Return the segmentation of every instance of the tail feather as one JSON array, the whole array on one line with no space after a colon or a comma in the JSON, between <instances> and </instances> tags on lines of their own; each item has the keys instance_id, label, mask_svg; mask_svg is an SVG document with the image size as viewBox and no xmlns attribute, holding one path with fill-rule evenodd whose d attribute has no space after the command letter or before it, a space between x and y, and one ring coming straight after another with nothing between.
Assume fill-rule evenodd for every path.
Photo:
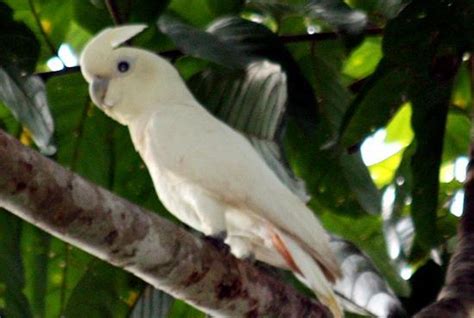
<instances>
[{"instance_id":1,"label":"tail feather","mask_svg":"<svg viewBox=\"0 0 474 318\"><path fill-rule=\"evenodd\" d=\"M289 236L283 233L275 233L282 245L279 248L275 243L275 239L273 239L275 247L285 260L290 259L292 260L287 264L294 272L297 277L314 292L320 301L329 308L335 318L343 317L343 312L341 306L334 293L332 287L318 263L307 251L303 249L299 243ZM282 249L286 250L286 252L282 253ZM296 270L291 267L296 266Z\"/></svg>"}]
</instances>

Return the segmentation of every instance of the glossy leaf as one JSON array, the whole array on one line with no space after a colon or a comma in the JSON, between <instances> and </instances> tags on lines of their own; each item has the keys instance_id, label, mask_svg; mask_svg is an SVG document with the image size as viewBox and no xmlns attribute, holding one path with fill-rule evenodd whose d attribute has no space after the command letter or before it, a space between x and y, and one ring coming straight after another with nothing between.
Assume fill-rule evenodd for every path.
<instances>
[{"instance_id":1,"label":"glossy leaf","mask_svg":"<svg viewBox=\"0 0 474 318\"><path fill-rule=\"evenodd\" d=\"M159 290L155 289L151 286L147 286L141 294L139 300L135 304L132 311L128 317L131 318L166 318L171 316L169 314L174 302L174 298L170 296Z\"/></svg>"},{"instance_id":2,"label":"glossy leaf","mask_svg":"<svg viewBox=\"0 0 474 318\"><path fill-rule=\"evenodd\" d=\"M345 62L342 71L343 73L356 79L364 78L373 73L376 68L382 57L381 44L381 38L376 37L368 38L357 47L353 50L351 54Z\"/></svg>"},{"instance_id":3,"label":"glossy leaf","mask_svg":"<svg viewBox=\"0 0 474 318\"><path fill-rule=\"evenodd\" d=\"M297 0L293 1L279 0L252 0L248 2L254 6L275 13L298 13L306 16L323 20L327 23L341 30L348 32L356 33L362 30L365 26L367 22L367 16L363 11L351 9L344 1L334 0Z\"/></svg>"},{"instance_id":4,"label":"glossy leaf","mask_svg":"<svg viewBox=\"0 0 474 318\"><path fill-rule=\"evenodd\" d=\"M416 150L412 158L413 190L413 202L411 208L413 219L415 224L417 243L424 248L431 247L439 243L440 239L436 228L436 211L438 206L439 176L443 142L448 109L450 101L452 84L460 62L459 52L462 48L461 40L462 36L458 32L464 17L461 11L465 9L456 5L450 6L445 3L432 3L428 6L422 5L419 1L415 1L404 9L399 16L388 25L384 44L384 52L390 61L409 70L411 83L407 94L413 103L413 111L412 124L416 140ZM411 33L410 37L400 38L400 33ZM433 32L440 32L435 38L429 38ZM441 25L438 20L441 15L445 18Z\"/></svg>"},{"instance_id":5,"label":"glossy leaf","mask_svg":"<svg viewBox=\"0 0 474 318\"><path fill-rule=\"evenodd\" d=\"M243 69L247 64L251 62L251 58L245 54L243 55L239 52L228 46L215 35L198 29L182 22L177 19L170 16L162 16L158 22L159 29L173 39L178 48L182 51L195 57L202 58L227 67L237 69Z\"/></svg>"},{"instance_id":6,"label":"glossy leaf","mask_svg":"<svg viewBox=\"0 0 474 318\"><path fill-rule=\"evenodd\" d=\"M390 259L386 248L382 226L382 220L375 216L366 215L362 216L336 215L326 212L320 214L320 218L325 226L331 233L351 242L357 242L357 247L361 249L369 258L374 265L383 276L389 286L397 295L406 296L410 295L410 287L408 283L399 276L398 269L394 263ZM318 206L318 202L312 202L312 207L316 210L325 210Z\"/></svg>"},{"instance_id":7,"label":"glossy leaf","mask_svg":"<svg viewBox=\"0 0 474 318\"><path fill-rule=\"evenodd\" d=\"M304 153L296 154L300 172L307 182L310 191L313 196L317 195L322 202L335 211L355 214L364 211L374 214L380 213L380 199L379 194L358 152L349 154L339 145L327 146L328 141L332 140L335 135L350 101L351 96L347 89L343 86L341 78L337 71L338 63L334 57L334 53L339 51L335 48L343 49L332 44L320 45L317 55L310 57L305 57L300 61L309 66L306 70L308 76L314 83L317 92L322 101L321 105L324 110L325 123L320 125L314 135L309 134L297 137L299 133L294 135L290 133L293 143L312 144L312 147L303 147ZM338 184L338 187L333 187L332 184ZM292 147L291 152L297 149Z\"/></svg>"},{"instance_id":8,"label":"glossy leaf","mask_svg":"<svg viewBox=\"0 0 474 318\"><path fill-rule=\"evenodd\" d=\"M371 133L381 127L385 126L393 115L401 105L407 88L407 74L401 70L380 66L379 70L374 74L350 106L344 117L341 127L341 140L344 146L348 147L360 142Z\"/></svg>"},{"instance_id":9,"label":"glossy leaf","mask_svg":"<svg viewBox=\"0 0 474 318\"><path fill-rule=\"evenodd\" d=\"M351 33L358 33L367 25L367 16L363 11L351 9L344 1L326 0L309 0L306 6L306 10L308 10L308 15L319 19L323 19L340 30Z\"/></svg>"},{"instance_id":10,"label":"glossy leaf","mask_svg":"<svg viewBox=\"0 0 474 318\"><path fill-rule=\"evenodd\" d=\"M50 112L46 97L45 87L40 78L36 76L25 76L20 74L17 70L10 68L6 69L0 67L0 98L11 111L18 120L31 132L33 139L43 153L50 156L56 152L56 147L53 141L54 124Z\"/></svg>"},{"instance_id":11,"label":"glossy leaf","mask_svg":"<svg viewBox=\"0 0 474 318\"><path fill-rule=\"evenodd\" d=\"M404 310L400 302L368 257L361 252L356 246L349 242L340 238L332 237L330 244L341 266L343 278L337 282L334 288L342 303L347 310L363 315L371 315L377 317L398 317L405 316Z\"/></svg>"}]
</instances>

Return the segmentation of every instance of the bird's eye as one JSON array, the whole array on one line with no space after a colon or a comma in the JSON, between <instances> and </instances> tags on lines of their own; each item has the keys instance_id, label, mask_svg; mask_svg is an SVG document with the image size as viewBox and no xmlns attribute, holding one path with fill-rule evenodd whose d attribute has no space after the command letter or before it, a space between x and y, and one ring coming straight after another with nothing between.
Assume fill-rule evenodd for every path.
<instances>
[{"instance_id":1,"label":"bird's eye","mask_svg":"<svg viewBox=\"0 0 474 318\"><path fill-rule=\"evenodd\" d=\"M129 63L125 61L121 61L117 64L117 68L119 72L124 73L128 71L130 67Z\"/></svg>"}]
</instances>

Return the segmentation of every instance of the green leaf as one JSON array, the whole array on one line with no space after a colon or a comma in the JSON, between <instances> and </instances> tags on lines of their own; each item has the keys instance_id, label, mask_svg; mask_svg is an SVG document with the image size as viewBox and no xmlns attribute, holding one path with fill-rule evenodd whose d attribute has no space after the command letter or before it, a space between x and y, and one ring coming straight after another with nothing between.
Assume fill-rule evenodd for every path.
<instances>
[{"instance_id":1,"label":"green leaf","mask_svg":"<svg viewBox=\"0 0 474 318\"><path fill-rule=\"evenodd\" d=\"M155 289L149 285L144 290L141 294L132 311L128 318L167 318L174 317L170 314L171 306L175 307L177 305L173 305L175 302L174 298L168 295L162 291ZM181 315L177 317L186 317Z\"/></svg>"},{"instance_id":2,"label":"green leaf","mask_svg":"<svg viewBox=\"0 0 474 318\"><path fill-rule=\"evenodd\" d=\"M289 168L281 146L281 132L286 111L287 92L286 87L286 76L278 65L264 61L250 64L245 72L223 73L216 70L209 70L201 73L191 79L189 84L199 101L218 117L237 130L245 134L255 148L282 181L296 194L304 201L308 200L303 182L295 177Z\"/></svg>"},{"instance_id":3,"label":"green leaf","mask_svg":"<svg viewBox=\"0 0 474 318\"><path fill-rule=\"evenodd\" d=\"M350 33L357 33L362 31L365 27L368 21L367 16L363 11L351 9L344 1L338 0L309 0L305 8L309 16L324 20L331 25L340 30Z\"/></svg>"},{"instance_id":4,"label":"green leaf","mask_svg":"<svg viewBox=\"0 0 474 318\"><path fill-rule=\"evenodd\" d=\"M92 1L76 0L72 0L74 1L73 5L74 19L78 24L89 32L94 34L108 26L113 25L113 22L105 6L101 0L95 6Z\"/></svg>"},{"instance_id":5,"label":"green leaf","mask_svg":"<svg viewBox=\"0 0 474 318\"><path fill-rule=\"evenodd\" d=\"M20 241L22 224L20 220L6 211L0 208L0 314L2 308L5 312L1 314L7 317L23 317L27 318L32 316L29 303L23 292L25 282L22 258L20 248Z\"/></svg>"},{"instance_id":6,"label":"green leaf","mask_svg":"<svg viewBox=\"0 0 474 318\"><path fill-rule=\"evenodd\" d=\"M0 28L1 32L0 37L0 46L3 48L0 51L0 64L3 67L8 66L13 66L19 70L19 72L32 73L35 69L39 54L40 46L33 32L23 23L14 21L12 15L12 10L4 3L0 1Z\"/></svg>"},{"instance_id":7,"label":"green leaf","mask_svg":"<svg viewBox=\"0 0 474 318\"><path fill-rule=\"evenodd\" d=\"M91 262L88 270L84 273L84 277L76 286L71 294L63 315L71 318L87 316L91 318L114 317L124 317L130 308L118 292L121 284L126 284L127 274L121 270L116 268L105 262L95 260ZM93 298L90 292L93 291Z\"/></svg>"},{"instance_id":8,"label":"green leaf","mask_svg":"<svg viewBox=\"0 0 474 318\"><path fill-rule=\"evenodd\" d=\"M203 27L210 23L215 17L209 6L209 0L172 0L168 8L170 10L184 19L193 25L200 27Z\"/></svg>"},{"instance_id":9,"label":"green leaf","mask_svg":"<svg viewBox=\"0 0 474 318\"><path fill-rule=\"evenodd\" d=\"M25 23L34 33L41 44L40 61L39 68L43 67L46 62L54 53L64 41L67 34L72 24L72 1L52 0L45 1L31 0L5 0L15 11L15 17Z\"/></svg>"},{"instance_id":10,"label":"green leaf","mask_svg":"<svg viewBox=\"0 0 474 318\"><path fill-rule=\"evenodd\" d=\"M471 84L472 86L469 70L466 64L467 63L463 63L460 68L455 80L454 87L451 99L451 103L456 106L462 109L470 109L472 105L472 95Z\"/></svg>"},{"instance_id":11,"label":"green leaf","mask_svg":"<svg viewBox=\"0 0 474 318\"><path fill-rule=\"evenodd\" d=\"M446 132L444 137L443 148L443 155L442 162L454 160L461 156L467 156L468 152L469 144L469 139L471 127L471 122L468 116L461 114L452 112L448 114L446 128Z\"/></svg>"},{"instance_id":12,"label":"green leaf","mask_svg":"<svg viewBox=\"0 0 474 318\"><path fill-rule=\"evenodd\" d=\"M382 57L381 42L381 38L377 37L371 37L366 39L365 39L363 43L359 45L356 49L351 52L351 54L345 62L343 68L342 72L347 75L353 78L358 79L364 78L373 73Z\"/></svg>"},{"instance_id":13,"label":"green leaf","mask_svg":"<svg viewBox=\"0 0 474 318\"><path fill-rule=\"evenodd\" d=\"M253 7L261 9L277 16L283 16L296 13L306 17L324 21L330 25L342 31L352 33L360 32L365 26L367 22L367 16L363 11L351 9L344 1L336 0L296 0L292 1L284 0L250 0L249 3L251 8Z\"/></svg>"},{"instance_id":14,"label":"green leaf","mask_svg":"<svg viewBox=\"0 0 474 318\"><path fill-rule=\"evenodd\" d=\"M237 14L241 11L241 10L245 2L245 0L208 0L208 4L209 8L215 17L226 15Z\"/></svg>"},{"instance_id":15,"label":"green leaf","mask_svg":"<svg viewBox=\"0 0 474 318\"><path fill-rule=\"evenodd\" d=\"M47 83L48 93L53 113L57 124L58 148L57 159L62 165L70 168L77 173L96 183L109 189L135 203L163 214L169 215L159 202L149 175L133 146L127 128L116 123L91 104L88 93L87 83L83 80L81 74L76 73L52 78ZM89 263L91 258L87 254L73 248L70 252L58 254L58 262L62 262L62 268L67 267L67 275L57 271L49 274L60 281L67 278L67 285L55 285L56 289L60 289L66 295L68 311L80 305L74 300L72 294L88 294L94 283L89 275L101 276L101 284L106 285L105 289L95 296L89 295L88 305L92 306L102 301L99 295L111 292L111 297L119 296L127 298L134 291L133 287L137 284L130 274L126 274L130 283L123 282L122 274L110 274L111 269L104 269L104 274L102 278L102 268L96 271ZM50 293L48 306L59 308L60 293ZM106 304L102 304L104 310L115 310ZM118 309L121 313L124 307L120 305ZM94 310L91 306L87 310ZM85 274L86 269L90 271Z\"/></svg>"},{"instance_id":16,"label":"green leaf","mask_svg":"<svg viewBox=\"0 0 474 318\"><path fill-rule=\"evenodd\" d=\"M121 1L121 12L125 13L129 12L129 18L125 20L128 22L138 22L142 23L145 22L150 24L154 22L168 6L171 0L136 0L131 3L133 3L131 9L129 6L130 1L126 0L127 1ZM125 16L127 14L122 14Z\"/></svg>"},{"instance_id":17,"label":"green leaf","mask_svg":"<svg viewBox=\"0 0 474 318\"><path fill-rule=\"evenodd\" d=\"M461 56L467 45L464 33L466 14L468 8L473 9L472 4L468 5L457 2L453 5L442 2L431 2L427 5L421 1L415 1L410 4L394 19L387 25L383 45L384 53L387 60L398 68L406 70L410 84L408 90L408 97L411 101L413 106L412 126L415 134L416 148L411 161L413 180L411 211L416 230L416 240L417 248L429 249L441 241L436 225L436 212L438 208L439 174L447 115L452 93L452 86L461 61Z\"/></svg>"},{"instance_id":18,"label":"green leaf","mask_svg":"<svg viewBox=\"0 0 474 318\"><path fill-rule=\"evenodd\" d=\"M178 301L175 301L167 317L168 318L203 318L208 317L203 313L184 302L180 300L176 300Z\"/></svg>"},{"instance_id":19,"label":"green leaf","mask_svg":"<svg viewBox=\"0 0 474 318\"><path fill-rule=\"evenodd\" d=\"M385 126L396 111L401 106L405 92L407 88L407 74L403 70L380 66L377 72L371 77L369 81L363 88L349 108L344 116L340 131L342 144L346 147L351 146L360 142L371 133L381 127Z\"/></svg>"},{"instance_id":20,"label":"green leaf","mask_svg":"<svg viewBox=\"0 0 474 318\"><path fill-rule=\"evenodd\" d=\"M382 274L396 294L406 296L410 295L410 288L407 282L399 276L395 266L388 256L382 231L381 221L379 217L366 215L354 217L356 216L328 213L321 213L320 218L323 224L330 232L355 243L357 247L363 250L369 257L376 267ZM315 210L324 211L324 208L318 205L318 202L314 201L312 205Z\"/></svg>"},{"instance_id":21,"label":"green leaf","mask_svg":"<svg viewBox=\"0 0 474 318\"><path fill-rule=\"evenodd\" d=\"M30 301L35 316L44 317L46 314L46 297L48 286L48 266L50 258L50 250L51 236L45 232L27 223L23 223L21 242L22 248L22 254L25 266L25 276L27 282L25 290Z\"/></svg>"},{"instance_id":22,"label":"green leaf","mask_svg":"<svg viewBox=\"0 0 474 318\"><path fill-rule=\"evenodd\" d=\"M342 304L353 305L345 307L351 311L362 315L379 317L400 316L405 316L404 310L400 302L388 285L384 278L371 261L359 248L349 241L336 237L331 237L330 245L341 265L342 274L342 278L336 282L334 289L338 295L342 295Z\"/></svg>"},{"instance_id":23,"label":"green leaf","mask_svg":"<svg viewBox=\"0 0 474 318\"><path fill-rule=\"evenodd\" d=\"M50 112L46 97L45 87L40 78L36 76L22 76L17 70L10 68L0 68L0 98L11 111L18 120L31 132L33 139L43 153L47 155L51 155L55 153L56 149L53 139L54 124Z\"/></svg>"},{"instance_id":24,"label":"green leaf","mask_svg":"<svg viewBox=\"0 0 474 318\"><path fill-rule=\"evenodd\" d=\"M159 29L173 40L178 48L182 51L193 56L211 61L229 68L238 69L243 69L251 61L250 57L235 50L224 42L217 36L207 32L199 30L192 26L179 21L179 20L168 15L160 17L158 24Z\"/></svg>"},{"instance_id":25,"label":"green leaf","mask_svg":"<svg viewBox=\"0 0 474 318\"><path fill-rule=\"evenodd\" d=\"M425 248L433 246L438 243L440 239L436 227L436 211L438 206L439 176L439 170L441 162L442 150L451 91L450 85L441 85L425 83L417 86L418 92L414 93L412 101L413 107L412 126L415 134L416 144L416 150L412 158L413 190L412 214L416 229L417 241Z\"/></svg>"},{"instance_id":26,"label":"green leaf","mask_svg":"<svg viewBox=\"0 0 474 318\"><path fill-rule=\"evenodd\" d=\"M360 152L348 155L343 148L338 145L331 147L326 147L328 140L332 139L341 123L342 117L351 99L351 95L341 83L341 77L338 71L339 62L333 58L342 47L336 42L320 44L316 54L311 57L306 56L299 61L306 66L307 77L311 79L321 100L321 106L324 110L323 116L324 122L320 123L317 131L313 134L299 135L302 133L291 130L290 139L295 146L291 145L291 150L296 156L296 166L301 169L300 173L306 181L311 194L320 201L328 208L339 213L357 214L364 210L370 213L380 213L380 196L368 172L367 167L362 163Z\"/></svg>"}]
</instances>

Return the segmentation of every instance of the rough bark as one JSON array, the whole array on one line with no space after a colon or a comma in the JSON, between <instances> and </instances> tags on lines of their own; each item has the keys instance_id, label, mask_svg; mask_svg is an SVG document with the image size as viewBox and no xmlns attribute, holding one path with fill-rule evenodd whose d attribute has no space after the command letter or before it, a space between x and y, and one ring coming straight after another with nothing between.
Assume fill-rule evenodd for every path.
<instances>
[{"instance_id":1,"label":"rough bark","mask_svg":"<svg viewBox=\"0 0 474 318\"><path fill-rule=\"evenodd\" d=\"M460 318L468 318L474 316L474 144L470 145L470 161L468 167L464 188L465 192L463 214L461 218L458 233L458 244L455 252L450 261L446 277L445 283L438 297L438 301L420 311L415 317L418 318L443 317Z\"/></svg>"},{"instance_id":2,"label":"rough bark","mask_svg":"<svg viewBox=\"0 0 474 318\"><path fill-rule=\"evenodd\" d=\"M284 284L267 273L261 271L248 262L237 259L224 250L218 248L206 241L194 236L176 225L97 186L26 147L0 129L0 206L57 237L137 276L153 286L189 303L214 316L233 316L330 317L327 309L317 302L301 295L293 288Z\"/></svg>"}]
</instances>

